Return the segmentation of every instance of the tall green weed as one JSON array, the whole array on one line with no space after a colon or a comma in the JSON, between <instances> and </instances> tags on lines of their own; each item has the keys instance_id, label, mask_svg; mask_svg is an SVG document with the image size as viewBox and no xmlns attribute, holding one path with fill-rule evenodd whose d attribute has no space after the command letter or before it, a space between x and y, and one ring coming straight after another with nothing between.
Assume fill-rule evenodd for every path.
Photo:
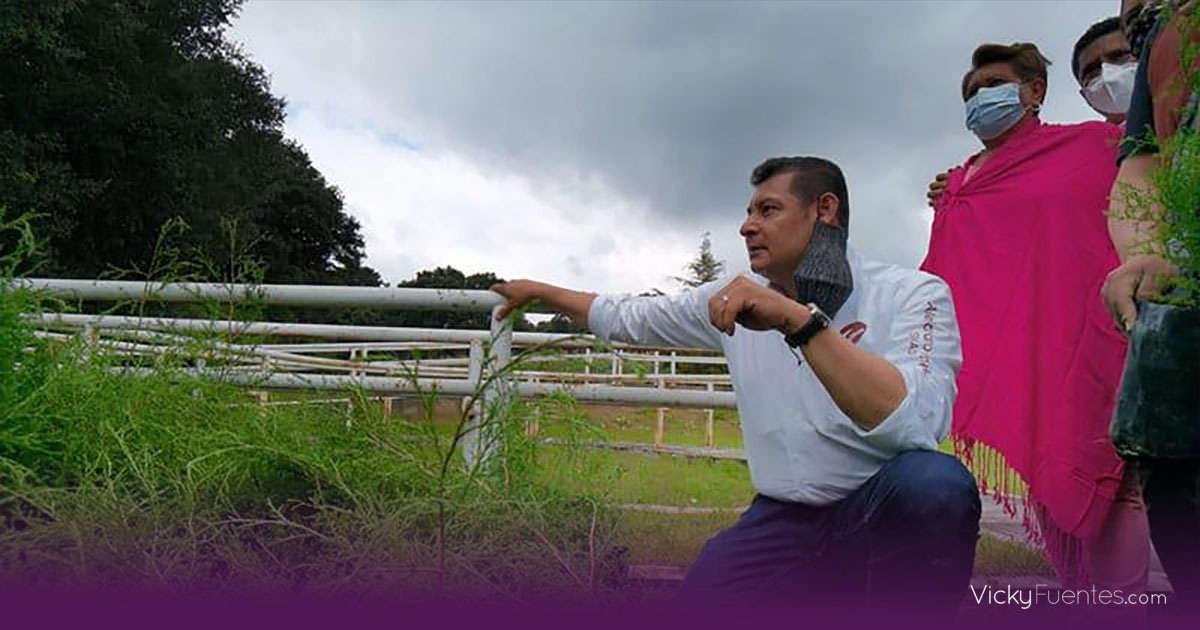
<instances>
[{"instance_id":1,"label":"tall green weed","mask_svg":"<svg viewBox=\"0 0 1200 630\"><path fill-rule=\"evenodd\" d=\"M188 375L193 362L185 355L138 359L101 353L87 339L55 340L40 339L22 315L46 308L40 297L12 286L0 276L0 571L27 581L132 583L174 589L264 588L325 592L465 589L510 597L549 593L592 596L613 586L620 560L612 551L617 519L602 494L563 491L543 481L538 462L540 445L524 428L534 403L513 402L491 434L500 446L493 466L471 467L462 464L460 440L451 440L432 417L433 392L425 392L426 413L407 419L388 418L360 391L349 390L353 405L261 406L250 404L244 390ZM583 418L568 397L538 404L539 413L577 423L569 434L584 437ZM152 367L138 379L117 374L114 367ZM461 438L463 420L452 431Z\"/></svg>"}]
</instances>

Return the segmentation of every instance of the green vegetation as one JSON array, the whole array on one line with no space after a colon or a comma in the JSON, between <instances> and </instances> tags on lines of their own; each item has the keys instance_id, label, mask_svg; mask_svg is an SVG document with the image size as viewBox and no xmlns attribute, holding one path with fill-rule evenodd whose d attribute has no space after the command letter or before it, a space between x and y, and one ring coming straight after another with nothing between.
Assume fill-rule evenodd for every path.
<instances>
[{"instance_id":1,"label":"green vegetation","mask_svg":"<svg viewBox=\"0 0 1200 630\"><path fill-rule=\"evenodd\" d=\"M1180 53L1181 67L1192 69L1181 74L1180 83L1168 87L1163 96L1192 95L1177 131L1160 146L1153 134L1137 140L1135 144L1153 146L1164 159L1149 177L1149 187L1144 189L1127 186L1122 191L1126 201L1126 209L1119 217L1147 225L1150 237L1140 245L1143 253L1163 257L1181 272L1167 280L1158 301L1186 308L1200 309L1200 212L1200 103L1196 100L1200 92L1200 72L1195 69L1200 56L1200 41L1196 37L1200 24L1200 12L1193 6L1183 12L1175 12L1169 7L1165 7L1166 17L1181 33L1184 44Z\"/></svg>"},{"instance_id":2,"label":"green vegetation","mask_svg":"<svg viewBox=\"0 0 1200 630\"><path fill-rule=\"evenodd\" d=\"M340 193L315 169L303 148L283 136L284 101L270 93L267 73L226 37L226 30L241 5L239 0L92 2L49 0L42 2L7 2L0 5L0 75L5 77L0 105L0 203L16 211L38 213L37 229L49 245L42 272L70 277L94 277L114 269L145 269L158 235L167 221L180 220L190 227L189 244L207 260L221 261L248 251L264 265L268 282L379 285L379 274L363 265L364 247L358 223L346 213ZM229 231L237 231L239 240L230 246Z\"/></svg>"},{"instance_id":3,"label":"green vegetation","mask_svg":"<svg viewBox=\"0 0 1200 630\"><path fill-rule=\"evenodd\" d=\"M535 443L518 426L501 426L504 439L497 466L469 471L449 435L421 419L384 421L375 408L361 401L348 412L344 406L249 406L242 390L184 378L170 361L159 363L151 376L140 379L115 377L102 357L87 357L83 344L51 344L35 339L18 314L39 308L30 295L0 288L0 550L0 571L28 580L125 582L186 589L273 588L326 592L343 590L470 588L492 593L600 592L615 579L613 544L617 521L602 492L564 491L538 480ZM555 423L571 423L569 410L554 417ZM593 467L594 460L580 460L576 466ZM571 447L560 449L569 463Z\"/></svg>"}]
</instances>

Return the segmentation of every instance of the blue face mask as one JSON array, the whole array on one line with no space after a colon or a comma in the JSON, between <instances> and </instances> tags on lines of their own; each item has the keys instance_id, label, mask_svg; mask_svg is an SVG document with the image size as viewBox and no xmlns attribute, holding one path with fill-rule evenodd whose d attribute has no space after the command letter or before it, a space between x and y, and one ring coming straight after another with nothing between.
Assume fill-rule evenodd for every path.
<instances>
[{"instance_id":1,"label":"blue face mask","mask_svg":"<svg viewBox=\"0 0 1200 630\"><path fill-rule=\"evenodd\" d=\"M1006 83L998 86L981 88L965 103L966 127L982 140L989 140L1002 134L1014 126L1024 116L1024 108L1020 102L1019 85L1015 83Z\"/></svg>"}]
</instances>

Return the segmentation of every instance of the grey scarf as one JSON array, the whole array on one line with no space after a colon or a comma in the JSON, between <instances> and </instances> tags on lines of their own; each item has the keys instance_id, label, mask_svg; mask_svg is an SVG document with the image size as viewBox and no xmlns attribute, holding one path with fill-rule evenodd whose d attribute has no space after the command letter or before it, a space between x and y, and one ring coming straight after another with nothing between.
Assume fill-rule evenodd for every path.
<instances>
[{"instance_id":1,"label":"grey scarf","mask_svg":"<svg viewBox=\"0 0 1200 630\"><path fill-rule=\"evenodd\" d=\"M814 303L832 319L853 291L853 279L847 256L847 233L844 229L818 221L815 225L813 234L803 258L793 275L798 301L805 304Z\"/></svg>"}]
</instances>

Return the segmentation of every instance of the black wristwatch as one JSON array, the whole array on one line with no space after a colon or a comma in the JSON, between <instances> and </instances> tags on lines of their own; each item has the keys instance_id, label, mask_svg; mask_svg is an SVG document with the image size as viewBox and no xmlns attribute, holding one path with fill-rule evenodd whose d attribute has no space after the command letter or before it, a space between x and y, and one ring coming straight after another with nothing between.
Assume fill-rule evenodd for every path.
<instances>
[{"instance_id":1,"label":"black wristwatch","mask_svg":"<svg viewBox=\"0 0 1200 630\"><path fill-rule=\"evenodd\" d=\"M829 326L831 322L830 318L814 304L811 303L806 306L810 311L810 317L807 323L795 332L784 337L789 346L796 348L803 346L810 341L812 337Z\"/></svg>"}]
</instances>

